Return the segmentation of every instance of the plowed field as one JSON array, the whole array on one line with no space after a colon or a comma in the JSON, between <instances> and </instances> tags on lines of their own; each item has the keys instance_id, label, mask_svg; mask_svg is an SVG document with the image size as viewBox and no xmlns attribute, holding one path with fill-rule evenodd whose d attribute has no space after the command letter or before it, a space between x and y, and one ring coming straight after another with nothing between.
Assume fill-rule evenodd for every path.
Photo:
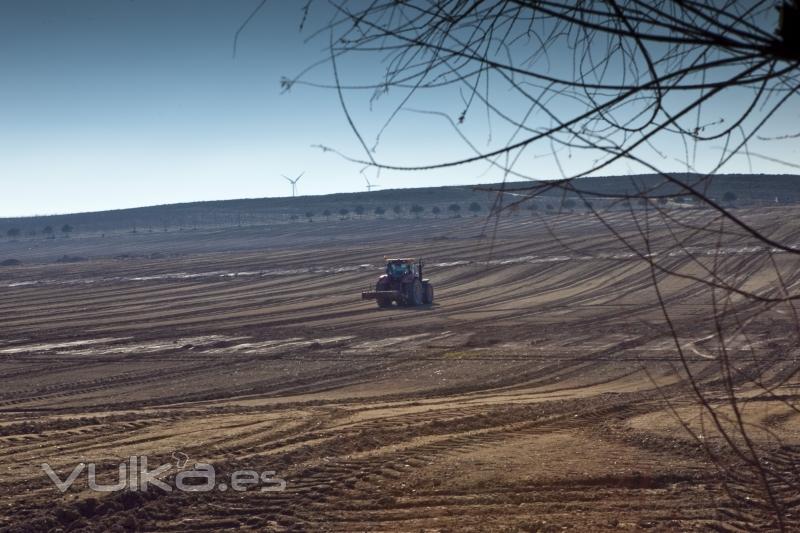
<instances>
[{"instance_id":1,"label":"plowed field","mask_svg":"<svg viewBox=\"0 0 800 533\"><path fill-rule=\"evenodd\" d=\"M741 508L747 494L760 498L744 473L733 496L703 446L684 431L677 419L698 427L704 424L676 348L676 338L697 378L711 393L720 377L713 317L720 304L703 281L714 275L765 296L777 292L776 275L788 286L800 281L797 256L761 248L746 235L734 232L722 243L691 235L693 226L710 223L703 214L682 214L686 238L676 247L672 227L648 233L652 249L677 276L655 271L638 254L648 253L637 220L622 212L607 217L616 232L586 214L503 217L499 223L482 218L331 221L261 227L11 242L0 244L0 256L22 259L23 265L0 268L0 530L145 530L516 531L632 529L681 530L729 527L759 513ZM45 462L63 479L80 463L96 463L100 478L110 482L130 456L147 456L151 468L178 460L213 465L219 481L235 470L272 471L287 483L282 491L243 490L114 492L90 491L85 470L66 493L61 493L40 467ZM758 393L747 372L753 368L783 401L795 396L796 333L790 310L780 306L751 313L746 339L732 339L726 350L739 370L741 395ZM433 307L381 309L360 299L360 291L374 285L384 254L423 257L437 293ZM776 458L793 462L800 418L782 401L767 396L743 412L748 421L773 431ZM760 213L741 211L740 216L789 244L797 233L797 211L778 208ZM724 304L741 314L756 305L735 295ZM699 430L712 447L725 448L718 435L708 428ZM654 275L676 335L669 329L653 285ZM770 447L769 436L756 431L753 438ZM65 254L86 260L55 264ZM165 480L185 466L173 465Z\"/></svg>"}]
</instances>

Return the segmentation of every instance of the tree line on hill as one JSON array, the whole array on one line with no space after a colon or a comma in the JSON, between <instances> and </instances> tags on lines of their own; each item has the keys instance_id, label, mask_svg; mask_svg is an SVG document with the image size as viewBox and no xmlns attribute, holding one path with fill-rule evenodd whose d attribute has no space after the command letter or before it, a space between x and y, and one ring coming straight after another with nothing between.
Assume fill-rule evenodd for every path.
<instances>
[{"instance_id":1,"label":"tree line on hill","mask_svg":"<svg viewBox=\"0 0 800 533\"><path fill-rule=\"evenodd\" d=\"M307 210L302 214L309 222L313 222L315 218L324 217L326 221L330 221L332 217L341 220L346 220L352 217L360 219L365 217L384 218L389 212L396 218L404 218L407 213L418 219L428 213L436 219L448 213L452 218L461 217L462 205L458 203L451 203L445 208L436 205L428 208L420 204L416 203L409 206L397 204L388 209L380 205L368 208L362 205L357 205L352 208L326 208L318 212L314 210ZM65 238L76 231L74 226L68 223L61 226L58 230L51 225L47 225L39 231L31 227L24 229L18 226L13 226L5 231L5 235L11 240L16 240L22 236L35 237L40 234L47 239L55 238L59 231ZM177 230L190 229L195 230L199 227L214 227L235 226L242 227L246 223L240 215L234 218L229 217L221 220L215 219L210 223L201 217L194 218L188 225L180 224ZM129 233L135 234L140 232L143 226L147 232L153 233L153 224L133 221ZM471 202L465 209L475 216L485 209L479 202ZM297 213L293 213L287 216L289 221L297 221L302 217ZM164 232L170 231L170 223L164 222L160 229Z\"/></svg>"},{"instance_id":2,"label":"tree line on hill","mask_svg":"<svg viewBox=\"0 0 800 533\"><path fill-rule=\"evenodd\" d=\"M457 218L462 216L462 211L467 211L474 216L490 212L495 206L473 201L465 205L457 202L452 202L443 207L439 205L430 205L426 206L421 203L412 203L411 205L395 204L388 208L383 205L366 205L358 204L353 207L326 207L320 210L310 209L283 214L283 218L274 215L270 220L248 220L242 213L226 216L216 214L171 220L164 218L154 224L152 220L132 220L128 229L120 229L133 234L141 232L144 227L146 232L178 230L195 230L199 227L234 227L253 226L282 220L294 222L304 219L310 222L323 217L326 221L334 220L361 219L368 217L382 219L391 216L395 218L404 218L409 215L414 218L431 217L437 219L441 217ZM518 215L522 208L534 215L539 214L572 213L579 207L590 209L599 206L603 199L592 201L583 200L579 203L575 198L568 197L543 198L538 201L529 201L519 205L512 202L507 212L512 216ZM59 234L66 238L76 231L75 225L68 223L58 226L49 224L40 229L28 226L13 226L5 230L6 237L13 242L23 236L34 237L40 235L46 239L54 239ZM671 199L663 197L657 200L660 207L667 207L670 202L678 205L691 206L693 199L679 197ZM721 198L726 205L733 207L738 197L733 191L726 191ZM618 207L626 209L637 207L629 200L613 201ZM96 228L83 230L87 233L97 233Z\"/></svg>"},{"instance_id":3,"label":"tree line on hill","mask_svg":"<svg viewBox=\"0 0 800 533\"><path fill-rule=\"evenodd\" d=\"M11 227L6 231L6 235L9 239L14 240L18 239L23 234L23 230L18 227ZM41 234L46 238L56 238L56 231L50 224L41 229ZM68 237L75 229L69 224L64 224L59 230L64 237ZM36 236L38 234L36 230L32 228L25 231L25 235L32 237Z\"/></svg>"},{"instance_id":4,"label":"tree line on hill","mask_svg":"<svg viewBox=\"0 0 800 533\"><path fill-rule=\"evenodd\" d=\"M337 216L341 220L345 220L353 216L360 218L371 215L377 218L384 218L389 211L383 206L379 205L370 210L362 205L357 205L352 210L344 207L337 210L325 209L319 213L310 210L305 212L304 216L309 222L313 222L315 217L322 216L328 221L333 217ZM428 211L435 219L444 214L443 209L437 205L427 208L419 204L413 204L407 208L399 204L391 207L391 213L397 218L403 218L407 212L416 218L420 218ZM462 209L461 205L457 203L452 203L447 206L447 210L453 218L459 217ZM475 215L476 215L485 209L477 202L471 202L467 209ZM297 220L301 217L295 214L290 217L291 220Z\"/></svg>"},{"instance_id":5,"label":"tree line on hill","mask_svg":"<svg viewBox=\"0 0 800 533\"><path fill-rule=\"evenodd\" d=\"M364 218L411 217L459 217L465 212L474 214L491 212L497 209L495 192L485 187L432 187L416 189L402 189L291 198L264 198L187 203L86 213L0 219L0 237L16 240L23 236L51 238L73 234L146 233L233 227L250 227L303 220ZM655 176L641 176L584 178L577 181L583 192L593 192L588 202L576 195L555 189L546 191L521 205L516 205L514 191L528 183L507 183L503 186L509 193L501 199L506 213L516 216L522 210L529 210L533 214L550 214L574 211L579 208L626 209L641 207L636 199L626 201L618 199L620 194L641 188L656 187L656 201L660 207L700 207L694 199L668 187L654 185ZM758 206L800 202L800 176L724 175L710 181L709 190L722 204L731 207ZM477 212L472 205L481 206Z\"/></svg>"}]
</instances>

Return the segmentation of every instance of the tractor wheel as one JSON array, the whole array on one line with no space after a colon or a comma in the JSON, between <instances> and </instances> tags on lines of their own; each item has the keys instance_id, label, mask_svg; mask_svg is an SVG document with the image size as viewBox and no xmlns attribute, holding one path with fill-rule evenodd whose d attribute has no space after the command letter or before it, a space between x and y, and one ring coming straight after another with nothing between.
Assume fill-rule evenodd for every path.
<instances>
[{"instance_id":1,"label":"tractor wheel","mask_svg":"<svg viewBox=\"0 0 800 533\"><path fill-rule=\"evenodd\" d=\"M383 308L390 307L392 303L392 299L388 297L376 296L376 301L379 308ZM380 281L376 283L375 292L386 290L389 287L385 287Z\"/></svg>"},{"instance_id":2,"label":"tractor wheel","mask_svg":"<svg viewBox=\"0 0 800 533\"><path fill-rule=\"evenodd\" d=\"M432 305L434 301L434 289L432 284L426 283L424 286L423 303L428 305Z\"/></svg>"},{"instance_id":3,"label":"tractor wheel","mask_svg":"<svg viewBox=\"0 0 800 533\"><path fill-rule=\"evenodd\" d=\"M424 295L423 287L421 281L416 278L411 285L410 289L411 295L409 305L415 306L419 306L423 303Z\"/></svg>"}]
</instances>

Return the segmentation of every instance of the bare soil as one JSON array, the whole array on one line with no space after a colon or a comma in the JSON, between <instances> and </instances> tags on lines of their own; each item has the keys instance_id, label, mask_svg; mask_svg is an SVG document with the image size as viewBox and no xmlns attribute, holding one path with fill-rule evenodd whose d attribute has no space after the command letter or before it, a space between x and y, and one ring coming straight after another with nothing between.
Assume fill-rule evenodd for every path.
<instances>
[{"instance_id":1,"label":"bare soil","mask_svg":"<svg viewBox=\"0 0 800 533\"><path fill-rule=\"evenodd\" d=\"M741 500L733 500L706 448L684 430L675 414L702 433L708 446L725 451L719 435L705 427L656 296L648 264L591 216L577 213L545 217L504 217L497 225L482 218L335 221L248 228L2 243L0 258L18 258L23 264L0 268L0 531L78 530L463 531L553 531L726 529L743 522ZM93 463L108 477L131 455L147 455L152 466L171 461L178 451L194 462L211 463L221 477L237 469L273 471L287 482L285 491L133 492L99 493L88 490L84 474L62 495L39 466L47 462L64 478L78 462ZM712 344L714 300L691 277L656 276L689 366L712 391L720 370ZM701 277L712 259L753 290L768 290L778 269L788 285L800 278L795 257L777 253L769 259L742 236L723 245L699 241L689 250L657 247L674 269ZM792 316L778 308L753 318L746 345L731 347L731 358L744 369L756 364L784 400L795 396ZM358 295L375 282L384 254L423 256L436 289L435 306L380 309ZM800 420L782 401L766 399L743 415L781 437L774 449L793 461ZM789 208L739 214L779 238L792 239L797 212ZM628 213L615 213L608 220L633 241L641 235ZM760 347L761 358L754 363L750 346ZM742 377L741 394L754 387ZM56 263L64 255L83 260Z\"/></svg>"}]
</instances>

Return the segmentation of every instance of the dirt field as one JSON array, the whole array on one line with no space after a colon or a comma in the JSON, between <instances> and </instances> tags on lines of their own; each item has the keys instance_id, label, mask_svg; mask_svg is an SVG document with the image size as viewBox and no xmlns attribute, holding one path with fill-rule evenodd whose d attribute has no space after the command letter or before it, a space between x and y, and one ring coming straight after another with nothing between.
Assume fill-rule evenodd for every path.
<instances>
[{"instance_id":1,"label":"dirt field","mask_svg":"<svg viewBox=\"0 0 800 533\"><path fill-rule=\"evenodd\" d=\"M677 530L733 528L758 515L758 496L745 472L725 491L723 475L700 444L681 428L674 414L697 429L711 449L724 449L720 437L705 425L683 374L676 346L657 301L648 264L595 219L577 214L507 217L496 226L482 218L316 222L249 228L13 242L0 244L0 256L23 260L20 266L0 268L0 530L152 530L512 531ZM715 299L692 276L705 278L710 261L740 286L769 294L778 270L788 286L800 280L797 259L790 254L766 254L745 236L733 235L723 243L687 240L688 248L673 248L666 229L650 234L663 261L686 277L655 275L689 364L712 394L720 371L713 344ZM102 479L115 481L119 465L133 456L147 456L151 467L184 459L213 465L218 481L236 470L272 471L287 483L284 491L238 490L97 493L88 489L85 471L63 495L39 466L46 462L64 479L78 463L95 463ZM755 316L747 327L747 344L733 339L729 347L743 395L755 389L745 376L753 366L781 399L794 399L797 350L790 313L776 307ZM437 290L433 307L378 309L358 296L375 282L384 254L422 256ZM771 397L747 405L747 422L769 426L773 436L753 435L780 460L794 461L800 418L782 402ZM739 215L792 244L798 211L777 209ZM641 252L640 229L627 213L616 213L607 220ZM744 310L751 304L735 297L727 305ZM87 260L56 264L65 254Z\"/></svg>"}]
</instances>

